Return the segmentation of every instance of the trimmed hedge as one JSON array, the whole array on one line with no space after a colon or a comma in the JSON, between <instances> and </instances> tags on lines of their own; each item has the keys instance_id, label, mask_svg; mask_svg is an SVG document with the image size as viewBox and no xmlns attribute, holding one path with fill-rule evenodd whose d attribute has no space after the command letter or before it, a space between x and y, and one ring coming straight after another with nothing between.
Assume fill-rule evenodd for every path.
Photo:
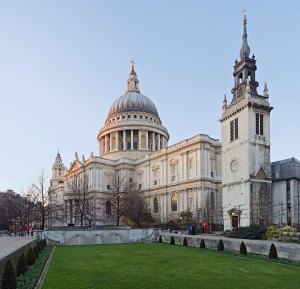
<instances>
[{"instance_id":1,"label":"trimmed hedge","mask_svg":"<svg viewBox=\"0 0 300 289\"><path fill-rule=\"evenodd\" d=\"M217 249L219 251L224 251L224 244L221 238L218 244Z\"/></svg>"},{"instance_id":2,"label":"trimmed hedge","mask_svg":"<svg viewBox=\"0 0 300 289\"><path fill-rule=\"evenodd\" d=\"M268 256L270 259L277 259L278 257L277 250L274 244L272 243L270 247L269 253Z\"/></svg>"},{"instance_id":3,"label":"trimmed hedge","mask_svg":"<svg viewBox=\"0 0 300 289\"><path fill-rule=\"evenodd\" d=\"M201 249L205 249L205 243L204 239L201 239L200 246Z\"/></svg>"},{"instance_id":4,"label":"trimmed hedge","mask_svg":"<svg viewBox=\"0 0 300 289\"><path fill-rule=\"evenodd\" d=\"M28 266L27 261L25 257L24 253L22 253L18 260L16 268L16 276L18 276L25 273L28 270Z\"/></svg>"},{"instance_id":5,"label":"trimmed hedge","mask_svg":"<svg viewBox=\"0 0 300 289\"><path fill-rule=\"evenodd\" d=\"M247 255L247 249L243 241L242 241L240 245L240 254Z\"/></svg>"},{"instance_id":6,"label":"trimmed hedge","mask_svg":"<svg viewBox=\"0 0 300 289\"><path fill-rule=\"evenodd\" d=\"M33 265L35 262L35 258L36 260L35 255L32 249L33 248L30 248L26 256L26 260L27 260L28 267Z\"/></svg>"},{"instance_id":7,"label":"trimmed hedge","mask_svg":"<svg viewBox=\"0 0 300 289\"><path fill-rule=\"evenodd\" d=\"M241 227L235 228L231 231L226 231L224 235L227 237L233 238L248 239L253 239L260 240L265 238L266 230L267 228L264 226L254 225L252 225L248 227Z\"/></svg>"},{"instance_id":8,"label":"trimmed hedge","mask_svg":"<svg viewBox=\"0 0 300 289\"><path fill-rule=\"evenodd\" d=\"M6 263L3 274L2 279L1 289L16 289L16 275L11 262L9 259Z\"/></svg>"},{"instance_id":9,"label":"trimmed hedge","mask_svg":"<svg viewBox=\"0 0 300 289\"><path fill-rule=\"evenodd\" d=\"M187 240L185 236L184 238L183 242L183 246L188 246Z\"/></svg>"},{"instance_id":10,"label":"trimmed hedge","mask_svg":"<svg viewBox=\"0 0 300 289\"><path fill-rule=\"evenodd\" d=\"M174 245L175 243L174 237L172 236L171 235L170 244L170 245Z\"/></svg>"}]
</instances>

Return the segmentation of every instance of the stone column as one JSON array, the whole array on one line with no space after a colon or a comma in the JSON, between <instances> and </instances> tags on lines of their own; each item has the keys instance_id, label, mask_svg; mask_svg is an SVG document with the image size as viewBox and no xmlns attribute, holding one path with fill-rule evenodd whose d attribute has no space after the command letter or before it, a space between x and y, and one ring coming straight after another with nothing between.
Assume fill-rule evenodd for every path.
<instances>
[{"instance_id":1,"label":"stone column","mask_svg":"<svg viewBox=\"0 0 300 289\"><path fill-rule=\"evenodd\" d=\"M104 148L106 154L108 152L107 141L107 135L105 135L104 140L105 141Z\"/></svg>"},{"instance_id":2,"label":"stone column","mask_svg":"<svg viewBox=\"0 0 300 289\"><path fill-rule=\"evenodd\" d=\"M116 131L116 149L118 152L119 148L119 131Z\"/></svg>"},{"instance_id":3,"label":"stone column","mask_svg":"<svg viewBox=\"0 0 300 289\"><path fill-rule=\"evenodd\" d=\"M160 150L160 134L158 134L158 150Z\"/></svg>"},{"instance_id":4,"label":"stone column","mask_svg":"<svg viewBox=\"0 0 300 289\"><path fill-rule=\"evenodd\" d=\"M133 129L131 129L131 150L133 150Z\"/></svg>"},{"instance_id":5,"label":"stone column","mask_svg":"<svg viewBox=\"0 0 300 289\"><path fill-rule=\"evenodd\" d=\"M141 132L142 131L138 130L138 148L140 151L141 147Z\"/></svg>"},{"instance_id":6,"label":"stone column","mask_svg":"<svg viewBox=\"0 0 300 289\"><path fill-rule=\"evenodd\" d=\"M109 136L110 138L110 144L109 151L112 151L112 134L111 132Z\"/></svg>"},{"instance_id":7,"label":"stone column","mask_svg":"<svg viewBox=\"0 0 300 289\"><path fill-rule=\"evenodd\" d=\"M123 150L127 149L126 148L126 130L123 130Z\"/></svg>"},{"instance_id":8,"label":"stone column","mask_svg":"<svg viewBox=\"0 0 300 289\"><path fill-rule=\"evenodd\" d=\"M155 151L155 133L153 130L152 135L152 150Z\"/></svg>"},{"instance_id":9,"label":"stone column","mask_svg":"<svg viewBox=\"0 0 300 289\"><path fill-rule=\"evenodd\" d=\"M148 141L149 143L148 135L148 131L146 131L146 149L149 150L149 144Z\"/></svg>"}]
</instances>

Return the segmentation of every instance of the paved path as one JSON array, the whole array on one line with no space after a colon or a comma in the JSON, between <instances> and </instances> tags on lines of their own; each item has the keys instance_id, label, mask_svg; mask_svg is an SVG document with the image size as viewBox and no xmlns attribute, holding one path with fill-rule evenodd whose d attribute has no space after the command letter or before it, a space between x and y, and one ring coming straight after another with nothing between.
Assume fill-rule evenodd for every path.
<instances>
[{"instance_id":1,"label":"paved path","mask_svg":"<svg viewBox=\"0 0 300 289\"><path fill-rule=\"evenodd\" d=\"M6 256L11 254L11 253L24 246L28 244L37 238L29 236L31 237L0 237L0 260Z\"/></svg>"}]
</instances>

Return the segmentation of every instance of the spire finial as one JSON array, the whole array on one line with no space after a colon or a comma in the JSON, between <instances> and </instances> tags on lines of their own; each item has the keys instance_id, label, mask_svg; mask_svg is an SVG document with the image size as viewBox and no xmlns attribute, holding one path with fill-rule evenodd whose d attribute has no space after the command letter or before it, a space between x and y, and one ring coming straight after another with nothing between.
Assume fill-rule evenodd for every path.
<instances>
[{"instance_id":1,"label":"spire finial","mask_svg":"<svg viewBox=\"0 0 300 289\"><path fill-rule=\"evenodd\" d=\"M224 94L223 107L224 110L227 106L227 101L226 94Z\"/></svg>"},{"instance_id":2,"label":"spire finial","mask_svg":"<svg viewBox=\"0 0 300 289\"><path fill-rule=\"evenodd\" d=\"M268 98L269 96L267 85L265 82L264 88L264 92L263 90L264 96Z\"/></svg>"},{"instance_id":3,"label":"spire finial","mask_svg":"<svg viewBox=\"0 0 300 289\"><path fill-rule=\"evenodd\" d=\"M131 92L140 92L139 87L139 80L137 79L137 75L134 69L135 61L133 60L131 60L131 66L132 64L131 71L129 74L129 77L127 81L127 88L126 93Z\"/></svg>"},{"instance_id":4,"label":"spire finial","mask_svg":"<svg viewBox=\"0 0 300 289\"><path fill-rule=\"evenodd\" d=\"M248 10L244 9L240 11L240 12L244 14L243 24L244 26L242 40L242 46L240 52L240 58L243 59L247 57L249 57L250 53L250 48L247 42L247 29L246 24L247 26L247 20L246 13L249 12Z\"/></svg>"}]
</instances>

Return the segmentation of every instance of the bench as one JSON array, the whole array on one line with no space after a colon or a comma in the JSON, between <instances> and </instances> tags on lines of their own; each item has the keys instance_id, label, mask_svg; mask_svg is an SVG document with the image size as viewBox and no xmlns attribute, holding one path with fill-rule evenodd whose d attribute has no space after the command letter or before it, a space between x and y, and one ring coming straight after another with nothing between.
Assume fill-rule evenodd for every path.
<instances>
[{"instance_id":1,"label":"bench","mask_svg":"<svg viewBox=\"0 0 300 289\"><path fill-rule=\"evenodd\" d=\"M300 233L294 232L284 232L280 234L278 238L278 241L285 242L296 242L300 243Z\"/></svg>"}]
</instances>

